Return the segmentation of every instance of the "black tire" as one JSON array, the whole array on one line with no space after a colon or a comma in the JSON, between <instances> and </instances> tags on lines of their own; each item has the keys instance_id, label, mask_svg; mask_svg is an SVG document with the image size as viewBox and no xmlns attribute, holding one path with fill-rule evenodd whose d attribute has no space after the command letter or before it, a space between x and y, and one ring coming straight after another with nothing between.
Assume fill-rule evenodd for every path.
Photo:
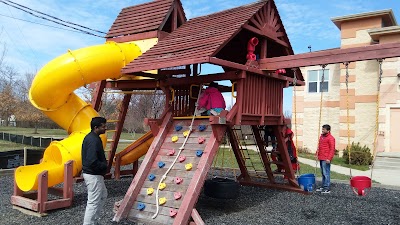
<instances>
[{"instance_id":1,"label":"black tire","mask_svg":"<svg viewBox=\"0 0 400 225\"><path fill-rule=\"evenodd\" d=\"M205 181L204 190L205 195L213 198L222 199L234 199L238 197L239 193L240 184L237 182L231 179L225 178L220 178L216 177Z\"/></svg>"}]
</instances>

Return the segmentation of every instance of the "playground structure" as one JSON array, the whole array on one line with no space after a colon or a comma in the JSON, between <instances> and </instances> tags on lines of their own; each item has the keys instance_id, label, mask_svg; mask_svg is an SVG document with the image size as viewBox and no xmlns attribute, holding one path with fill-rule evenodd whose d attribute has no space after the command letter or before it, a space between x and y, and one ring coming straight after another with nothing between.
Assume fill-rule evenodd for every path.
<instances>
[{"instance_id":1,"label":"playground structure","mask_svg":"<svg viewBox=\"0 0 400 225\"><path fill-rule=\"evenodd\" d=\"M263 1L186 21L180 0L160 0L123 9L106 36L108 42L103 45L72 51L52 61L41 70L33 82L30 94L32 103L72 135L66 140L52 143L46 151L42 164L18 168L15 173L15 191L11 199L13 204L42 213L50 209L70 206L72 195L65 195L69 205L61 204L46 208L46 200L24 199L23 192L35 190L43 197L44 190L61 182L66 178L64 164L73 159L72 177L78 175L81 169L80 148L83 138L89 131L90 118L97 116L104 88L124 91L125 95L108 156L108 173L115 162L115 178L121 176L120 165L134 162L137 167L137 159L148 151L140 167L128 172L136 174L123 200L115 204L115 222L125 218L152 224L185 224L192 218L196 224L202 224L201 218L194 207L223 136L227 133L240 170L238 180L241 184L303 192L297 183L281 132L285 124L283 113L283 89L292 85L304 85L304 79L297 68L302 66L400 56L400 44L377 45L347 49L330 50L313 53L294 55L279 14L273 0ZM156 90L162 90L166 98L164 113L158 119L145 119L151 131L121 152L115 154L131 96L133 90ZM219 116L196 117L190 122L195 111L196 97L201 86L212 81L228 81L233 84L229 87L223 86L220 91L236 93L236 102L230 111L223 111ZM262 170L255 167L245 145L241 143L243 126L248 126L257 148ZM72 91L76 88L97 81L92 107L78 98ZM268 151L263 140L261 130L264 125L272 126L278 143L277 153ZM218 65L224 69L224 73L200 75L201 65L206 63ZM272 172L273 164L283 166L286 172ZM283 161L273 161L270 154L280 154ZM49 81L48 75L59 74L60 79ZM286 180L280 181L275 177L285 175ZM175 163L174 157L179 157L184 160ZM40 179L44 172L48 175L48 179ZM189 131L185 138L183 131ZM72 185L70 181L63 185ZM107 138L103 137L104 145Z\"/></svg>"}]
</instances>

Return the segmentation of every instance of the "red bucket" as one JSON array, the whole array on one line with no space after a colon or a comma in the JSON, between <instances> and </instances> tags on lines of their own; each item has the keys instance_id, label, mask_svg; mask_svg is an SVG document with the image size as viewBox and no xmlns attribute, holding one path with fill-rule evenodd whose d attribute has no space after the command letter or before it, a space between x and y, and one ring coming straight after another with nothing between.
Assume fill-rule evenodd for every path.
<instances>
[{"instance_id":1,"label":"red bucket","mask_svg":"<svg viewBox=\"0 0 400 225\"><path fill-rule=\"evenodd\" d=\"M365 189L370 189L372 185L372 181L371 178L364 176L354 176L356 177L352 177L350 181L350 184L352 188L354 193L360 196L362 196L366 195L367 191L366 193Z\"/></svg>"}]
</instances>

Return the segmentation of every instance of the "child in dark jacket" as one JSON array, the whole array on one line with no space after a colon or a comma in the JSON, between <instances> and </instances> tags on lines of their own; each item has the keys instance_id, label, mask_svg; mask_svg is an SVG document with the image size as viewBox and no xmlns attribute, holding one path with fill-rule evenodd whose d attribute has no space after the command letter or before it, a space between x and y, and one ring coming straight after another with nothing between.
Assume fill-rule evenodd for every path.
<instances>
[{"instance_id":1,"label":"child in dark jacket","mask_svg":"<svg viewBox=\"0 0 400 225\"><path fill-rule=\"evenodd\" d=\"M319 140L319 143L316 156L317 155L319 162L320 160L320 165L322 177L322 187L318 188L317 191L321 191L321 193L328 194L330 193L330 172L331 162L334 156L335 152L335 138L331 135L330 131L331 129L330 125L326 124L322 126L322 133Z\"/></svg>"}]
</instances>

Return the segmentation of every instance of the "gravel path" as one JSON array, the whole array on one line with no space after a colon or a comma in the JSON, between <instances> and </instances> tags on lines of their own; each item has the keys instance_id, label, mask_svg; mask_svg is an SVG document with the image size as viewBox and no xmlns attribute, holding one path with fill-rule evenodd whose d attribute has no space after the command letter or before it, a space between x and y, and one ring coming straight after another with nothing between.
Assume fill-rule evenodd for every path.
<instances>
[{"instance_id":1,"label":"gravel path","mask_svg":"<svg viewBox=\"0 0 400 225\"><path fill-rule=\"evenodd\" d=\"M272 224L305 224L309 225L318 224L342 224L367 225L400 224L400 191L380 188L375 188L365 197L358 197L353 194L347 184L332 184L332 192L329 196L316 193L309 195L251 187L241 187L239 197L234 200L216 200L201 194L196 207L206 224L227 224L231 225L240 224L253 225ZM86 201L86 190L83 183L75 184L74 189L75 193L73 206L67 209L51 211L46 217L39 218L26 215L12 208L10 201L13 181L11 176L0 177L0 225L51 225L82 224ZM109 194L101 224L116 224L111 222L114 215L112 211L114 202L122 199L131 182L132 178L124 178L120 181L110 180L106 181ZM117 224L133 224L130 222L124 221Z\"/></svg>"}]
</instances>

